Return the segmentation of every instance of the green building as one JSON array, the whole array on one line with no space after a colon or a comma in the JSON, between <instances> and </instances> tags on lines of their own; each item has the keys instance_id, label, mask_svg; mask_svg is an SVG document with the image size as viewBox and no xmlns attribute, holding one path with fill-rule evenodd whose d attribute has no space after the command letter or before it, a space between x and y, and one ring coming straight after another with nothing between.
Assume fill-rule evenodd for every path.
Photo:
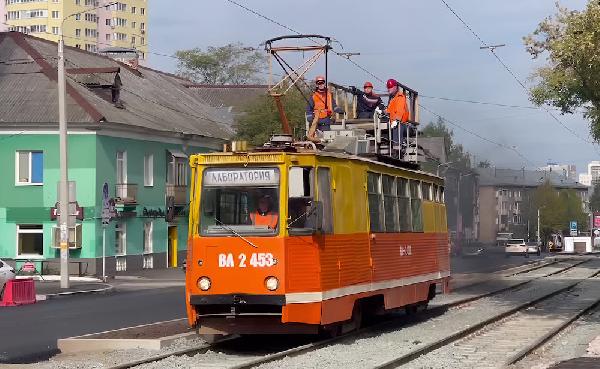
<instances>
[{"instance_id":1,"label":"green building","mask_svg":"<svg viewBox=\"0 0 600 369\"><path fill-rule=\"evenodd\" d=\"M141 67L136 67L75 48L66 48L65 55L67 74L68 166L70 180L76 183L76 202L81 211L72 233L70 256L72 273L79 267L88 274L101 274L103 249L102 194L104 183L108 184L110 198L114 198L117 215L105 229L106 270L109 276L116 272L153 268L175 267L182 263L187 245L188 181L189 173L188 154L220 149L233 132L229 121L186 86L187 81L172 75ZM56 205L59 173L58 103L57 80L57 47L55 43L18 33L0 33L0 154L4 159L0 163L0 259L18 264L28 260L36 262L38 270L57 271L59 266L59 250L55 241L56 220L52 220Z\"/></svg>"}]
</instances>

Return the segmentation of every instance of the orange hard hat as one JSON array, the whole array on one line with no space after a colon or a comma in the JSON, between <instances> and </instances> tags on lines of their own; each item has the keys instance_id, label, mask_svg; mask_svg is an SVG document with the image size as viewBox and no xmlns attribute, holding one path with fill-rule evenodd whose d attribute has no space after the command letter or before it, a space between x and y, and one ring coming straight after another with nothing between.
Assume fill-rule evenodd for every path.
<instances>
[{"instance_id":1,"label":"orange hard hat","mask_svg":"<svg viewBox=\"0 0 600 369\"><path fill-rule=\"evenodd\" d=\"M315 82L324 81L325 81L325 77L323 76L318 76L315 78Z\"/></svg>"},{"instance_id":2,"label":"orange hard hat","mask_svg":"<svg viewBox=\"0 0 600 369\"><path fill-rule=\"evenodd\" d=\"M365 81L363 88L367 88L368 87L373 88L373 84L371 82L367 81L366 83Z\"/></svg>"}]
</instances>

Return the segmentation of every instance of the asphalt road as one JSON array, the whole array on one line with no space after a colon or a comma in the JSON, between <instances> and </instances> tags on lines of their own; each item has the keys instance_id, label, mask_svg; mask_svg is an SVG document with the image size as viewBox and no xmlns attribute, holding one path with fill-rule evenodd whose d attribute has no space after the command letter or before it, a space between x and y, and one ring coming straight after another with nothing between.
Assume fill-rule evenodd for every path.
<instances>
[{"instance_id":1,"label":"asphalt road","mask_svg":"<svg viewBox=\"0 0 600 369\"><path fill-rule=\"evenodd\" d=\"M110 293L106 294L74 296L51 300L31 305L9 308L0 308L0 363L29 363L46 359L57 352L56 344L57 338L62 338L137 325L185 317L184 287L179 287Z\"/></svg>"},{"instance_id":2,"label":"asphalt road","mask_svg":"<svg viewBox=\"0 0 600 369\"><path fill-rule=\"evenodd\" d=\"M520 256L514 255L510 257L506 257L503 248L497 248L491 247L486 249L481 255L471 256L456 256L451 258L451 273L488 273L513 267L522 265L532 261L538 260L550 255L543 252L541 256L531 255L527 258Z\"/></svg>"}]
</instances>

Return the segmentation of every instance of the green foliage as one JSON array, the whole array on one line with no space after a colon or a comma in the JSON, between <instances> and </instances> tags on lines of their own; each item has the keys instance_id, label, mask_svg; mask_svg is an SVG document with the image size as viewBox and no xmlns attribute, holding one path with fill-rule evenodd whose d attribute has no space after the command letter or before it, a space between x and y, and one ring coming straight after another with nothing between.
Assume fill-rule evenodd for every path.
<instances>
[{"instance_id":1,"label":"green foliage","mask_svg":"<svg viewBox=\"0 0 600 369\"><path fill-rule=\"evenodd\" d=\"M592 194L590 198L590 207L593 212L600 212L600 183L594 183L594 189Z\"/></svg>"},{"instance_id":2,"label":"green foliage","mask_svg":"<svg viewBox=\"0 0 600 369\"><path fill-rule=\"evenodd\" d=\"M267 58L265 54L252 48L245 47L240 43L236 43L218 47L210 46L204 51L199 48L177 51L175 55L178 59L178 74L183 77L198 83L207 84L251 84L264 82L260 73L265 67Z\"/></svg>"},{"instance_id":3,"label":"green foliage","mask_svg":"<svg viewBox=\"0 0 600 369\"><path fill-rule=\"evenodd\" d=\"M557 5L557 14L542 21L534 32L524 38L527 51L535 58L539 58L542 54L547 54L549 63L536 71L532 77L536 84L530 91L532 102L538 105L548 104L561 109L562 113L572 113L578 108L586 109L584 115L590 122L591 134L596 141L600 141L600 4L596 1L589 1L587 7L584 11L570 11Z\"/></svg>"},{"instance_id":4,"label":"green foliage","mask_svg":"<svg viewBox=\"0 0 600 369\"><path fill-rule=\"evenodd\" d=\"M553 232L568 230L569 222L573 220L577 221L580 229L587 229L588 217L583 211L581 198L578 195L575 190L570 189L564 190L557 190L548 181L537 188L534 194L534 201L535 207L540 209L540 232L545 239Z\"/></svg>"},{"instance_id":5,"label":"green foliage","mask_svg":"<svg viewBox=\"0 0 600 369\"><path fill-rule=\"evenodd\" d=\"M243 114L237 123L237 135L238 139L246 140L252 145L257 146L261 145L268 141L272 134L282 132L282 125L278 111L273 96L265 95L245 107ZM293 132L297 132L298 137L305 128L305 111L307 103L303 96L297 90L293 89L281 98L289 122Z\"/></svg>"},{"instance_id":6,"label":"green foliage","mask_svg":"<svg viewBox=\"0 0 600 369\"><path fill-rule=\"evenodd\" d=\"M457 168L466 169L470 168L471 164L469 154L463 147L461 144L454 143L453 136L453 131L446 126L443 119L439 118L436 122L430 122L422 131L422 137L444 137L445 147L447 155L447 161L452 163L452 167Z\"/></svg>"}]
</instances>

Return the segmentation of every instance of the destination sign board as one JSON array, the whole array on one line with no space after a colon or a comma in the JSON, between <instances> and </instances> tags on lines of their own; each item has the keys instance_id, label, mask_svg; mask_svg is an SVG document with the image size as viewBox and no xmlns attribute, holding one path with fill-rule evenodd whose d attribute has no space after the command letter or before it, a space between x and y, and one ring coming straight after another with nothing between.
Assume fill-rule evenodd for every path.
<instances>
[{"instance_id":1,"label":"destination sign board","mask_svg":"<svg viewBox=\"0 0 600 369\"><path fill-rule=\"evenodd\" d=\"M227 187L236 186L271 186L279 184L279 172L274 168L245 168L243 169L235 169L219 170L209 169L204 172L204 186L223 186Z\"/></svg>"}]
</instances>

